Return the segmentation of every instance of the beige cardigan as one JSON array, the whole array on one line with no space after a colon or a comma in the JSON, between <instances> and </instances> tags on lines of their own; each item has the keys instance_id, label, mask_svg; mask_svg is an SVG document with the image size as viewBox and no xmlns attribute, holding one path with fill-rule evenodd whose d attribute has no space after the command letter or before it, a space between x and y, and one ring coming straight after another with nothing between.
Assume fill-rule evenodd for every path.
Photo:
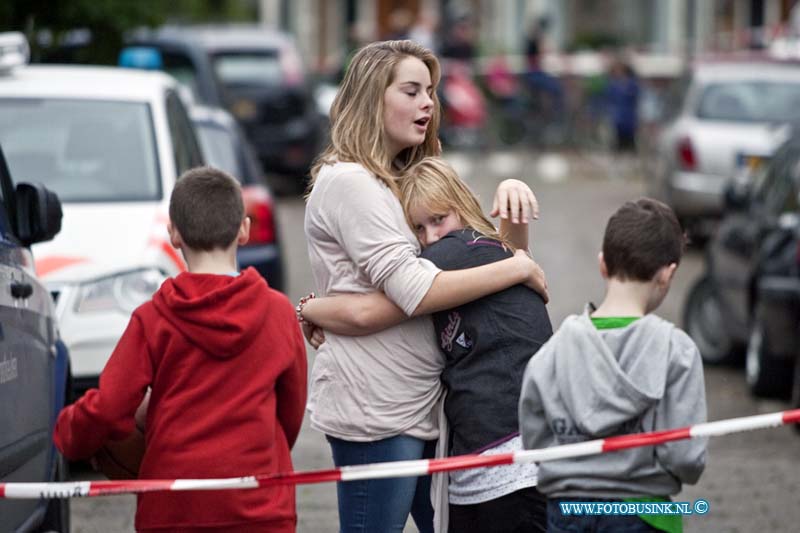
<instances>
[{"instance_id":1,"label":"beige cardigan","mask_svg":"<svg viewBox=\"0 0 800 533\"><path fill-rule=\"evenodd\" d=\"M434 408L442 393L440 377L445 361L436 345L432 321L428 315L411 319L378 333L361 337L349 337L326 333L326 341L317 353L312 372L308 405L312 427L336 438L353 441L372 441L403 434L425 439L437 439L438 432ZM307 203L304 224L312 273L319 294L360 293L381 290L409 315L426 294L440 270L428 261L418 258L419 246L406 221L399 201L388 188L360 165L353 163L338 163L322 167Z\"/></svg>"}]
</instances>

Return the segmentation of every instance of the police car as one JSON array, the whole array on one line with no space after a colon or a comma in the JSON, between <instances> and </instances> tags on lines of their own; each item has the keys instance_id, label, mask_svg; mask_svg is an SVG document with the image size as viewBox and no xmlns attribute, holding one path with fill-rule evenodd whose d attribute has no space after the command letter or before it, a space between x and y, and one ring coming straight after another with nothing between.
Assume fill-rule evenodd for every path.
<instances>
[{"instance_id":1,"label":"police car","mask_svg":"<svg viewBox=\"0 0 800 533\"><path fill-rule=\"evenodd\" d=\"M166 229L169 196L179 174L205 161L175 79L162 72L109 67L18 65L0 73L0 144L4 148L11 172L18 179L41 182L56 192L63 203L63 230L54 241L35 245L36 270L52 292L63 337L70 351L75 389L93 386L135 308L151 296L167 276L174 276L186 268L181 255L170 245ZM274 240L274 232L265 236Z\"/></svg>"}]
</instances>

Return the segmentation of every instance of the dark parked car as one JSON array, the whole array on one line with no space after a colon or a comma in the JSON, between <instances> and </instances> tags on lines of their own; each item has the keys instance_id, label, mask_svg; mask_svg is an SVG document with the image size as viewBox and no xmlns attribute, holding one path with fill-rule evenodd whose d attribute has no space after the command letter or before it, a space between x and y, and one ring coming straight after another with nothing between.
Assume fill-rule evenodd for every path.
<instances>
[{"instance_id":1,"label":"dark parked car","mask_svg":"<svg viewBox=\"0 0 800 533\"><path fill-rule=\"evenodd\" d=\"M755 394L766 396L788 396L793 389L792 396L796 406L800 405L800 215L796 210L792 213L787 213L781 217L779 225L765 236L755 284L755 305L746 356L746 374L748 383ZM793 192L797 203L797 188Z\"/></svg>"},{"instance_id":2,"label":"dark parked car","mask_svg":"<svg viewBox=\"0 0 800 533\"><path fill-rule=\"evenodd\" d=\"M59 198L41 185L21 183L14 188L4 157L0 149L0 271L4 285L0 291L0 482L47 482L67 480L67 464L52 444L52 433L56 417L69 393L69 366L67 349L60 339L56 323L54 306L50 293L35 275L30 247L33 243L51 239L60 230L61 212ZM64 499L0 499L0 531L69 531L69 499Z\"/></svg>"},{"instance_id":3,"label":"dark parked car","mask_svg":"<svg viewBox=\"0 0 800 533\"><path fill-rule=\"evenodd\" d=\"M257 26L217 26L165 27L154 31L138 33L128 41L129 46L156 48L161 54L162 68L190 88L198 103L228 109L239 121L266 170L302 176L306 174L320 147L323 121L315 103L313 91L294 40L287 34Z\"/></svg>"},{"instance_id":4,"label":"dark parked car","mask_svg":"<svg viewBox=\"0 0 800 533\"><path fill-rule=\"evenodd\" d=\"M283 291L284 283L281 248L275 220L274 203L259 164L235 119L223 109L200 106L192 106L190 113L206 162L231 174L241 181L246 213L251 219L251 228L249 242L238 249L237 258L241 268L252 266L261 273L271 287Z\"/></svg>"},{"instance_id":5,"label":"dark parked car","mask_svg":"<svg viewBox=\"0 0 800 533\"><path fill-rule=\"evenodd\" d=\"M750 184L731 184L726 191L726 213L706 252L706 274L691 289L684 312L684 327L697 344L705 361L711 363L732 362L746 345L746 377L751 390L757 395L786 396L791 385L793 369L800 345L800 307L798 303L798 260L797 235L800 210L800 135L795 134L780 147L767 167L755 175Z\"/></svg>"}]
</instances>

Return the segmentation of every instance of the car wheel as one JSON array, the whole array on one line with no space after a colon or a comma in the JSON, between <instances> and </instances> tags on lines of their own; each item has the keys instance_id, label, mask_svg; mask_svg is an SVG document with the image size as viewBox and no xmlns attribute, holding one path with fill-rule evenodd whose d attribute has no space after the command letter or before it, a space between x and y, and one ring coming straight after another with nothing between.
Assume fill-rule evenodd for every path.
<instances>
[{"instance_id":1,"label":"car wheel","mask_svg":"<svg viewBox=\"0 0 800 533\"><path fill-rule=\"evenodd\" d=\"M791 389L792 369L790 365L794 361L774 358L770 353L761 314L757 309L746 352L746 381L753 395L764 397L787 397Z\"/></svg>"},{"instance_id":2,"label":"car wheel","mask_svg":"<svg viewBox=\"0 0 800 533\"><path fill-rule=\"evenodd\" d=\"M684 328L697 345L704 362L711 364L725 364L733 362L733 342L726 330L726 325L722 312L715 286L708 276L704 276L694 284L690 291L684 310Z\"/></svg>"},{"instance_id":3,"label":"car wheel","mask_svg":"<svg viewBox=\"0 0 800 533\"><path fill-rule=\"evenodd\" d=\"M68 533L70 530L70 498L62 498L60 499L49 499L44 520L39 530L41 533L50 532ZM56 464L55 481L58 482L68 481L68 464L61 454L57 452L56 459Z\"/></svg>"}]
</instances>

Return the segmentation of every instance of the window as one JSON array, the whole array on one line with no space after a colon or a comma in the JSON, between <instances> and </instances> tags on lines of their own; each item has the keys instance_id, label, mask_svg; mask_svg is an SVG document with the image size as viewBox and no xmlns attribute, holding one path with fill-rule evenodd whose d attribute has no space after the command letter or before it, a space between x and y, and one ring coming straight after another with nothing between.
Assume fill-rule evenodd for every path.
<instances>
[{"instance_id":1,"label":"window","mask_svg":"<svg viewBox=\"0 0 800 533\"><path fill-rule=\"evenodd\" d=\"M790 212L798 212L800 208L798 204L800 200L798 188L800 181L800 153L795 151L790 165L787 169L787 173L785 182L783 198L775 199L778 201L774 204L775 212L778 215Z\"/></svg>"},{"instance_id":2,"label":"window","mask_svg":"<svg viewBox=\"0 0 800 533\"><path fill-rule=\"evenodd\" d=\"M166 98L166 107L176 172L178 176L191 168L204 164L203 159L192 125L186 111L175 91L168 91Z\"/></svg>"},{"instance_id":3,"label":"window","mask_svg":"<svg viewBox=\"0 0 800 533\"><path fill-rule=\"evenodd\" d=\"M217 54L212 57L215 73L224 86L280 86L284 81L284 72L276 51L266 51Z\"/></svg>"},{"instance_id":4,"label":"window","mask_svg":"<svg viewBox=\"0 0 800 533\"><path fill-rule=\"evenodd\" d=\"M738 122L785 122L800 119L800 83L769 81L735 81L737 82L714 83L707 86L702 92L697 111L697 116L702 119Z\"/></svg>"},{"instance_id":5,"label":"window","mask_svg":"<svg viewBox=\"0 0 800 533\"><path fill-rule=\"evenodd\" d=\"M204 101L203 95L200 94L200 90L198 84L196 68L190 57L185 54L178 52L161 50L161 54L163 63L163 70L172 76L179 82L190 90L194 99L198 101Z\"/></svg>"},{"instance_id":6,"label":"window","mask_svg":"<svg viewBox=\"0 0 800 533\"><path fill-rule=\"evenodd\" d=\"M757 184L755 195L756 204L762 207L765 214L776 217L784 212L797 209L797 183L800 179L800 145L793 143L782 150L776 155L773 163L761 182Z\"/></svg>"},{"instance_id":7,"label":"window","mask_svg":"<svg viewBox=\"0 0 800 533\"><path fill-rule=\"evenodd\" d=\"M15 211L15 206L11 205L15 198L13 184L7 170L7 166L0 150L0 240L5 240L7 235L13 231L10 224L10 219Z\"/></svg>"},{"instance_id":8,"label":"window","mask_svg":"<svg viewBox=\"0 0 800 533\"><path fill-rule=\"evenodd\" d=\"M207 164L211 165L231 174L241 180L241 171L233 139L230 133L223 129L209 123L196 124L198 136L203 149Z\"/></svg>"},{"instance_id":9,"label":"window","mask_svg":"<svg viewBox=\"0 0 800 533\"><path fill-rule=\"evenodd\" d=\"M2 98L0 102L0 144L3 148L11 174L16 181L40 182L57 194L62 202L91 202L156 200L161 198L160 176L150 107L145 103L78 99Z\"/></svg>"}]
</instances>

